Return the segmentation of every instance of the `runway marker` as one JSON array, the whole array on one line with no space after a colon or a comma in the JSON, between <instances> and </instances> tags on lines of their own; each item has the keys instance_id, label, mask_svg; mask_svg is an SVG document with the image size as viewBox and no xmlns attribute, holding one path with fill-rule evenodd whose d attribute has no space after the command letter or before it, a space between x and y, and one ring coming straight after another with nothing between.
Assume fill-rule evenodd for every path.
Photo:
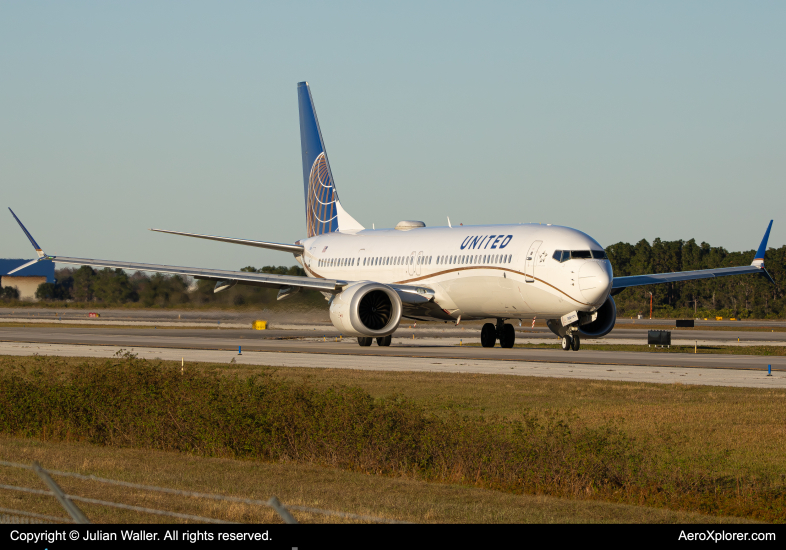
<instances>
[{"instance_id":1,"label":"runway marker","mask_svg":"<svg viewBox=\"0 0 786 550\"><path fill-rule=\"evenodd\" d=\"M771 365L772 364L768 365L768 375L766 376L772 376L771 373Z\"/></svg>"},{"instance_id":2,"label":"runway marker","mask_svg":"<svg viewBox=\"0 0 786 550\"><path fill-rule=\"evenodd\" d=\"M240 344L238 347L238 355L242 355L242 352Z\"/></svg>"}]
</instances>

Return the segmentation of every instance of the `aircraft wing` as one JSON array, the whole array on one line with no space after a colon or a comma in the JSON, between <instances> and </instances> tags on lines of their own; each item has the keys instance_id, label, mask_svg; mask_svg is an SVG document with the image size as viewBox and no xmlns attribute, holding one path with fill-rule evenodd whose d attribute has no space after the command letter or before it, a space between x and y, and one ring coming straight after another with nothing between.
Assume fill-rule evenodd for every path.
<instances>
[{"instance_id":1,"label":"aircraft wing","mask_svg":"<svg viewBox=\"0 0 786 550\"><path fill-rule=\"evenodd\" d=\"M136 271L146 271L189 276L196 278L228 283L227 286L238 283L255 286L274 288L307 288L332 293L340 292L343 287L349 285L347 281L299 276L283 275L253 272L219 270L139 263L46 255L10 208L12 214L28 238L38 254L38 258L24 264L9 273L9 275L41 260L50 260L59 263L115 268Z\"/></svg>"},{"instance_id":2,"label":"aircraft wing","mask_svg":"<svg viewBox=\"0 0 786 550\"><path fill-rule=\"evenodd\" d=\"M146 271L189 276L199 279L235 283L272 288L295 287L305 288L333 293L340 292L343 287L349 285L348 281L329 279L319 279L302 276L283 275L253 272L234 271L184 267L115 261L57 256L46 256L45 259L49 259L57 263L115 268L136 271Z\"/></svg>"},{"instance_id":3,"label":"aircraft wing","mask_svg":"<svg viewBox=\"0 0 786 550\"><path fill-rule=\"evenodd\" d=\"M46 255L10 208L12 214L38 253L38 258L24 264L9 273L9 275L41 260L51 260L58 263L114 268L135 271L144 271L189 276L200 279L227 283L218 286L217 290L237 284L283 289L310 289L333 294L340 292L353 281L251 272L220 270L106 260ZM412 314L419 313L423 310L435 307L433 303L435 294L430 288L407 285L391 285L401 298L405 311L411 310ZM258 241L248 241L242 243L237 239L199 235L187 234L185 235L241 244L252 243L262 244L265 248L282 247L278 250L293 252L303 251L302 245L281 245L274 243L262 243Z\"/></svg>"},{"instance_id":4,"label":"aircraft wing","mask_svg":"<svg viewBox=\"0 0 786 550\"><path fill-rule=\"evenodd\" d=\"M701 270L616 277L614 276L611 294L615 295L628 287L684 281L748 274L761 274L766 276L774 285L774 281L763 265L768 239L772 225L771 220L751 265Z\"/></svg>"},{"instance_id":5,"label":"aircraft wing","mask_svg":"<svg viewBox=\"0 0 786 550\"><path fill-rule=\"evenodd\" d=\"M751 265L752 266L743 266L703 270L679 272L653 274L619 277L614 277L611 294L614 295L629 287L683 281L711 278L735 275L754 274L763 274L774 282L769 274L764 268Z\"/></svg>"}]
</instances>

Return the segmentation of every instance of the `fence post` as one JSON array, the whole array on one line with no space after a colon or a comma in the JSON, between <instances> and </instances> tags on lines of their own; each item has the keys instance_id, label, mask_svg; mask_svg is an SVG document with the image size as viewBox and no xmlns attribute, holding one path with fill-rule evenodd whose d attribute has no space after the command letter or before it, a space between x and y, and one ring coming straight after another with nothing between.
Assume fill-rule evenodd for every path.
<instances>
[{"instance_id":1,"label":"fence post","mask_svg":"<svg viewBox=\"0 0 786 550\"><path fill-rule=\"evenodd\" d=\"M38 462L33 462L32 468L37 474L46 484L54 494L56 498L76 523L81 524L90 524L90 522L78 507L69 499L66 496L62 490L43 468L42 468Z\"/></svg>"},{"instance_id":2,"label":"fence post","mask_svg":"<svg viewBox=\"0 0 786 550\"><path fill-rule=\"evenodd\" d=\"M267 503L281 516L285 523L290 524L298 524L298 522L281 503L277 497L273 496Z\"/></svg>"}]
</instances>

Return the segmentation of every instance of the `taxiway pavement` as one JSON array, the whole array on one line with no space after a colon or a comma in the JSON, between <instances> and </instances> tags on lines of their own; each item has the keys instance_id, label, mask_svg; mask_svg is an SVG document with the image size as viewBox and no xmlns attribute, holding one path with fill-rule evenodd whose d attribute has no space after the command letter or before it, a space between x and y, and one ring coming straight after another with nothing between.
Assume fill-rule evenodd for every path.
<instances>
[{"instance_id":1,"label":"taxiway pavement","mask_svg":"<svg viewBox=\"0 0 786 550\"><path fill-rule=\"evenodd\" d=\"M10 342L0 342L0 355L45 355L112 358L127 350L144 359L250 365L411 372L443 372L590 379L635 382L786 389L786 372L774 372L771 377L761 369L713 368L668 366L662 367L594 363L565 360L560 362L546 362L534 360L518 360L512 357L494 358L490 355L484 358L473 357L471 350L450 348L439 354L424 355L424 346L403 346L394 353L385 354L373 349L364 354L352 353L354 344L340 343L310 343L302 352L293 347L287 351L256 351L244 350L241 355L235 350L203 349L164 347L136 347L129 349L117 346Z\"/></svg>"},{"instance_id":2,"label":"taxiway pavement","mask_svg":"<svg viewBox=\"0 0 786 550\"><path fill-rule=\"evenodd\" d=\"M130 350L144 358L185 359L192 361L225 362L231 361L261 365L396 370L430 370L448 372L475 372L661 382L674 382L725 385L757 385L754 387L780 387L786 380L786 357L718 354L662 353L584 350L566 352L559 349L487 348L461 345L476 338L457 338L455 332L439 337L430 336L428 331L411 330L394 339L391 347L359 347L354 339L339 339L335 334L315 335L314 331L301 331L308 336L296 336L299 331L261 331L212 329L138 329L123 327L58 327L26 326L22 327L0 327L0 354L25 355L32 354L111 357L120 349ZM527 341L528 334L518 334L518 342ZM773 377L766 377L768 365L772 365Z\"/></svg>"}]
</instances>

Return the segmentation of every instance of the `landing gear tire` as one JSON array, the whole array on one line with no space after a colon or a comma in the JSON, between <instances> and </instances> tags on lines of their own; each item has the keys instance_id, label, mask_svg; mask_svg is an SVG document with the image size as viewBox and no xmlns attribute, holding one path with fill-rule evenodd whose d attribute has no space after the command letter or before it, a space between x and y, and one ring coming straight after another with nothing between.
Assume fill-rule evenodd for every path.
<instances>
[{"instance_id":1,"label":"landing gear tire","mask_svg":"<svg viewBox=\"0 0 786 550\"><path fill-rule=\"evenodd\" d=\"M373 339L374 338L368 337L358 337L357 340L359 345L363 347L371 346Z\"/></svg>"},{"instance_id":2,"label":"landing gear tire","mask_svg":"<svg viewBox=\"0 0 786 550\"><path fill-rule=\"evenodd\" d=\"M513 325L509 324L504 324L501 331L500 340L500 346L503 348L513 348L515 341L515 331Z\"/></svg>"},{"instance_id":3,"label":"landing gear tire","mask_svg":"<svg viewBox=\"0 0 786 550\"><path fill-rule=\"evenodd\" d=\"M572 344L573 344L573 340L569 335L568 337L567 335L563 337L561 342L562 350L567 351L571 350Z\"/></svg>"},{"instance_id":4,"label":"landing gear tire","mask_svg":"<svg viewBox=\"0 0 786 550\"><path fill-rule=\"evenodd\" d=\"M390 346L391 344L392 339L392 335L388 335L388 336L376 338L377 345L380 346Z\"/></svg>"},{"instance_id":5,"label":"landing gear tire","mask_svg":"<svg viewBox=\"0 0 786 550\"><path fill-rule=\"evenodd\" d=\"M481 343L482 347L491 348L495 346L496 342L496 331L495 326L491 323L487 323L483 325L481 332Z\"/></svg>"},{"instance_id":6,"label":"landing gear tire","mask_svg":"<svg viewBox=\"0 0 786 550\"><path fill-rule=\"evenodd\" d=\"M573 336L572 340L571 349L574 351L579 351L580 347L580 338L577 334Z\"/></svg>"}]
</instances>

